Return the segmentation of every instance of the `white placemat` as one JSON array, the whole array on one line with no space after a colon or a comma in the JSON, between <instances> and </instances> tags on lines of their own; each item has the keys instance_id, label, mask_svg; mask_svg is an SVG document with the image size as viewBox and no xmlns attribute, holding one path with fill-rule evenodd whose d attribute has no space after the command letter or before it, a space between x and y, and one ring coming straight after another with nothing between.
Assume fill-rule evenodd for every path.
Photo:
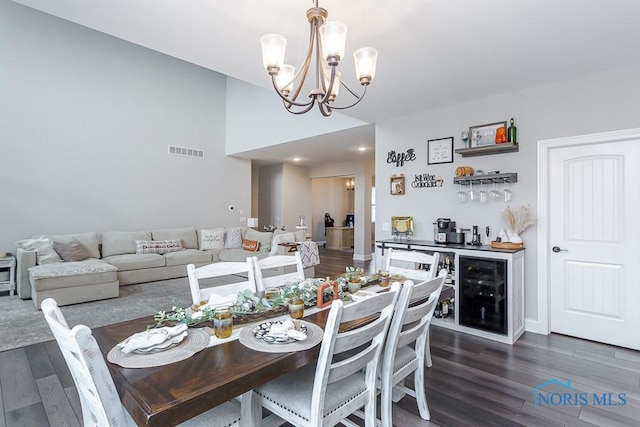
<instances>
[{"instance_id":1,"label":"white placemat","mask_svg":"<svg viewBox=\"0 0 640 427\"><path fill-rule=\"evenodd\" d=\"M254 337L253 330L255 326L251 327L244 327L239 334L239 339L240 343L247 347L257 351L273 353L277 353L299 351L310 349L322 341L324 331L318 326L310 322L303 321L307 329L307 338L302 341L298 341L291 343L268 343Z\"/></svg>"},{"instance_id":2,"label":"white placemat","mask_svg":"<svg viewBox=\"0 0 640 427\"><path fill-rule=\"evenodd\" d=\"M114 363L125 368L144 368L161 366L187 359L188 358L207 347L210 341L209 334L201 328L189 328L188 333L182 342L175 346L162 351L146 354L131 353L127 354L123 353L121 347L117 345L108 352L107 359L109 362Z\"/></svg>"}]
</instances>

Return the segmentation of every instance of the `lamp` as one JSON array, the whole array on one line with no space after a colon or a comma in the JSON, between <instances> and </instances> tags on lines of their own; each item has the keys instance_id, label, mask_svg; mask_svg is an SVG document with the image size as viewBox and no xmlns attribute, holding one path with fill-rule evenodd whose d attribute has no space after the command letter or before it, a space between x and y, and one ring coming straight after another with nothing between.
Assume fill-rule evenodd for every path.
<instances>
[{"instance_id":1,"label":"lamp","mask_svg":"<svg viewBox=\"0 0 640 427\"><path fill-rule=\"evenodd\" d=\"M356 76L363 88L362 93L358 95L346 85L337 69L339 62L344 56L347 28L344 23L332 21L325 22L328 16L327 10L318 6L318 0L314 0L316 6L309 9L306 14L310 25L310 39L306 57L297 71L293 66L284 63L286 44L286 38L278 34L265 34L261 38L263 65L271 77L274 88L283 101L285 108L293 114L304 114L317 104L323 116L330 116L332 111L350 108L359 103L365 95L367 87L375 76L378 51L370 47L358 48L354 54ZM315 63L315 70L312 74L315 79L315 86L309 93L307 102L297 102L298 97L309 73L311 62ZM341 85L356 99L351 105L338 107L333 105Z\"/></svg>"},{"instance_id":2,"label":"lamp","mask_svg":"<svg viewBox=\"0 0 640 427\"><path fill-rule=\"evenodd\" d=\"M306 230L309 228L308 227L304 222L305 216L301 215L299 217L299 223L300 224L296 225L296 229L300 230L304 230L305 240L308 236L308 234Z\"/></svg>"},{"instance_id":3,"label":"lamp","mask_svg":"<svg viewBox=\"0 0 640 427\"><path fill-rule=\"evenodd\" d=\"M346 181L346 190L349 191L354 191L355 189L355 182L354 178L347 178Z\"/></svg>"},{"instance_id":4,"label":"lamp","mask_svg":"<svg viewBox=\"0 0 640 427\"><path fill-rule=\"evenodd\" d=\"M258 218L253 218L249 217L251 218L247 218L247 227L251 228L255 228L258 227Z\"/></svg>"}]
</instances>

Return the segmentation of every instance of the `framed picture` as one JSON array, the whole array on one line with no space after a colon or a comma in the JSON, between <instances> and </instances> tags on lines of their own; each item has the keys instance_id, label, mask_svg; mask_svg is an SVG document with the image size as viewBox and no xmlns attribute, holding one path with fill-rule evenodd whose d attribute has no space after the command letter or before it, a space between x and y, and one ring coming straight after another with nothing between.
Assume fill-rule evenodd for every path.
<instances>
[{"instance_id":1,"label":"framed picture","mask_svg":"<svg viewBox=\"0 0 640 427\"><path fill-rule=\"evenodd\" d=\"M496 134L497 129L503 127L506 129L507 125L507 121L500 121L502 122L491 123L477 126L473 126L469 128L470 147L475 147L491 145L495 144Z\"/></svg>"},{"instance_id":2,"label":"framed picture","mask_svg":"<svg viewBox=\"0 0 640 427\"><path fill-rule=\"evenodd\" d=\"M427 154L428 164L453 163L453 137L448 137L446 138L433 139L427 141Z\"/></svg>"},{"instance_id":3,"label":"framed picture","mask_svg":"<svg viewBox=\"0 0 640 427\"><path fill-rule=\"evenodd\" d=\"M393 195L401 195L405 194L405 179L404 175L396 176L397 175L392 175L390 179L390 194Z\"/></svg>"}]
</instances>

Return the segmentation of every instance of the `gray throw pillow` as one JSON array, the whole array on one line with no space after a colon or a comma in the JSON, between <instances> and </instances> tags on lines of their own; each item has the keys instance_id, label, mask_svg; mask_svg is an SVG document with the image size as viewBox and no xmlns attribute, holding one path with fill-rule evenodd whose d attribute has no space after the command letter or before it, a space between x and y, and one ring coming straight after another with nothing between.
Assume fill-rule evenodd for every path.
<instances>
[{"instance_id":1,"label":"gray throw pillow","mask_svg":"<svg viewBox=\"0 0 640 427\"><path fill-rule=\"evenodd\" d=\"M82 261L86 259L91 258L91 255L85 246L81 243L75 238L72 238L70 242L63 242L53 241L53 248L63 260L67 262L78 261Z\"/></svg>"},{"instance_id":2,"label":"gray throw pillow","mask_svg":"<svg viewBox=\"0 0 640 427\"><path fill-rule=\"evenodd\" d=\"M240 227L230 227L225 230L224 243L224 249L242 249L243 239L242 233Z\"/></svg>"}]
</instances>

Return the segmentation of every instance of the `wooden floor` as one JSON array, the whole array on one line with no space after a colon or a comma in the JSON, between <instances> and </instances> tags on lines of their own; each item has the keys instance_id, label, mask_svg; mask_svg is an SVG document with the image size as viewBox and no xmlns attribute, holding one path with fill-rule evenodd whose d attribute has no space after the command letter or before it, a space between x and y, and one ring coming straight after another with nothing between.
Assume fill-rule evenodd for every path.
<instances>
[{"instance_id":1,"label":"wooden floor","mask_svg":"<svg viewBox=\"0 0 640 427\"><path fill-rule=\"evenodd\" d=\"M478 338L432 326L431 339L433 367L427 370L426 380L431 422L420 420L414 399L406 397L394 406L394 425L403 427L424 426L640 426L640 352L628 350L558 335L545 336L527 333L512 346ZM77 426L82 424L79 400L71 377L56 343L51 342L0 352L0 426ZM372 263L354 263L349 253L321 250L321 265L316 268L317 277L333 276L344 271L345 265L355 265L373 271ZM571 390L548 386L542 391L557 392L558 399L567 394L570 403L577 400L577 395L589 401L582 405L557 405L545 404L535 407L534 387L553 379L571 382ZM613 393L608 401L600 398L600 405L594 405L591 398L595 392L599 397L608 392ZM612 405L621 401L619 393L624 393L625 405Z\"/></svg>"}]
</instances>

